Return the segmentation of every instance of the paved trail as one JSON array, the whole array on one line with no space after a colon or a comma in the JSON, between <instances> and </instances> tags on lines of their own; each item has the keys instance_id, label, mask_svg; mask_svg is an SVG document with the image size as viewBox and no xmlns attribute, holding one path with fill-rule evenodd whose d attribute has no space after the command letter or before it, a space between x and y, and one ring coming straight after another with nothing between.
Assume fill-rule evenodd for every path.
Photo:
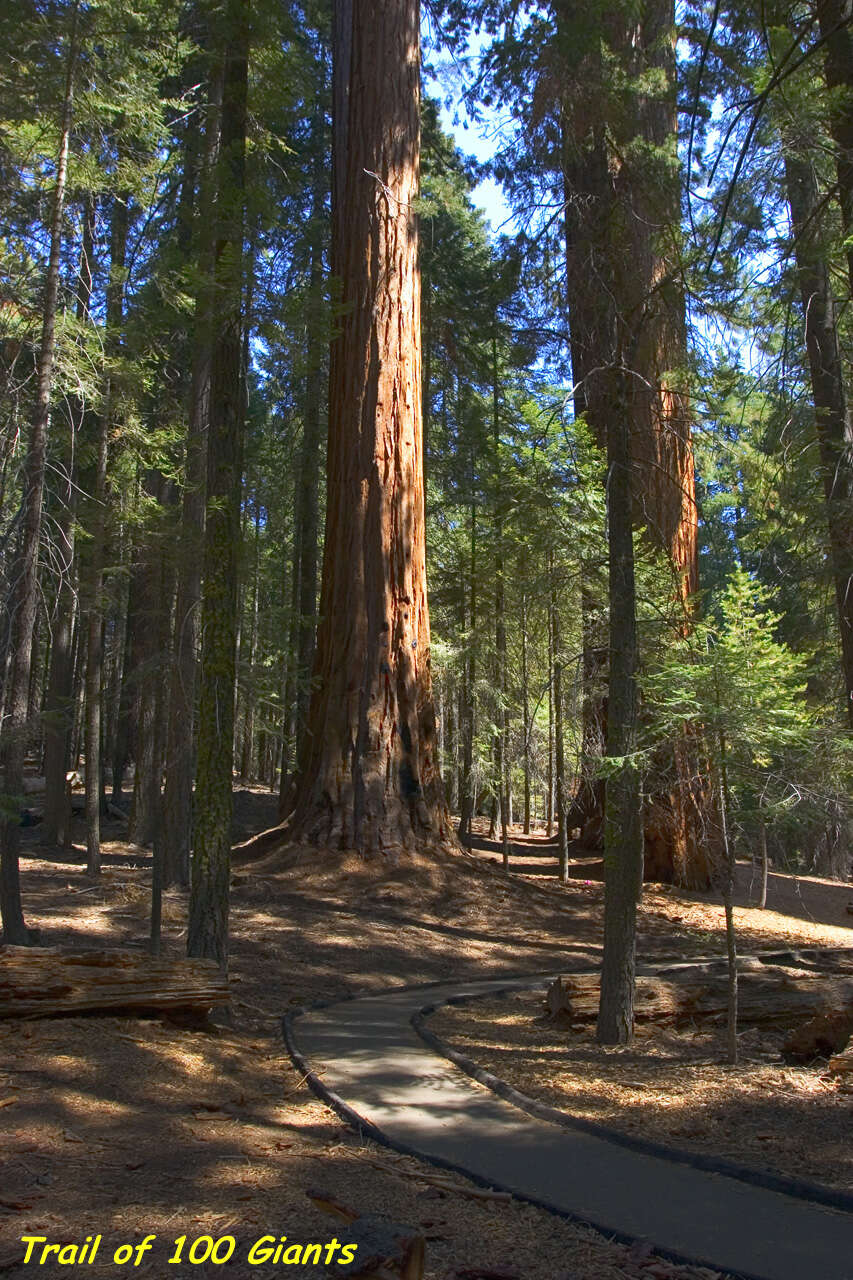
<instances>
[{"instance_id":1,"label":"paved trail","mask_svg":"<svg viewBox=\"0 0 853 1280\"><path fill-rule=\"evenodd\" d=\"M285 1020L289 1048L315 1091L393 1146L473 1175L476 1179L580 1219L619 1237L646 1237L667 1254L754 1280L853 1280L853 1213L831 1208L657 1156L640 1153L599 1137L531 1116L477 1084L421 1039L410 1021L422 1009L455 997L536 985L537 975L513 982L502 979L449 983L356 998Z\"/></svg>"}]
</instances>

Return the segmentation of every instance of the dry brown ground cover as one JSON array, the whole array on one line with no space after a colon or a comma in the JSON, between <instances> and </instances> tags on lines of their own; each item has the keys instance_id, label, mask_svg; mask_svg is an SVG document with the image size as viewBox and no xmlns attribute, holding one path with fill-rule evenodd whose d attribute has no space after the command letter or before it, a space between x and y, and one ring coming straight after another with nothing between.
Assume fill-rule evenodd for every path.
<instances>
[{"instance_id":1,"label":"dry brown ground cover","mask_svg":"<svg viewBox=\"0 0 853 1280\"><path fill-rule=\"evenodd\" d=\"M821 1059L809 1066L788 1065L781 1056L784 1034L745 1027L740 1037L741 1062L735 1067L727 1065L724 1027L704 1025L681 1030L641 1025L631 1047L603 1048L595 1043L591 1028L557 1027L545 1017L542 991L531 991L444 1008L430 1019L430 1028L458 1050L523 1093L560 1110L635 1136L728 1158L742 1164L853 1191L853 1157L848 1138L853 1129L853 1080L848 1076L829 1076ZM771 874L767 910L748 905L757 898L758 877L747 863L737 867L736 924L741 951L804 947L853 947L853 887L816 877ZM723 914L715 894L687 894L665 886L646 886L640 916L642 958L655 958L661 921L668 921L685 957L696 953L697 942L707 955L719 953Z\"/></svg>"},{"instance_id":2,"label":"dry brown ground cover","mask_svg":"<svg viewBox=\"0 0 853 1280\"><path fill-rule=\"evenodd\" d=\"M780 1053L784 1035L747 1030L740 1037L741 1060L736 1067L725 1064L725 1031L719 1026L679 1029L639 1026L631 1047L604 1048L595 1044L591 1028L573 1030L557 1027L542 1016L543 996L539 990L442 1009L429 1020L429 1027L452 1046L522 1092L563 1112L599 1123L635 1137L655 1140L687 1150L723 1156L752 1167L807 1179L853 1192L853 1153L849 1144L853 1126L853 1088L848 1077L826 1075L824 1062L809 1066L785 1065Z\"/></svg>"},{"instance_id":3,"label":"dry brown ground cover","mask_svg":"<svg viewBox=\"0 0 853 1280\"><path fill-rule=\"evenodd\" d=\"M522 1280L621 1280L628 1277L699 1276L697 1269L674 1268L526 1205L484 1203L466 1193L434 1187L430 1167L362 1142L308 1092L281 1047L280 1015L298 1004L393 984L589 966L600 941L601 885L510 882L491 869L462 858L380 868L310 850L290 850L235 869L232 910L233 1019L231 1024L195 1033L156 1020L81 1017L0 1024L0 1271L14 1280L34 1274L21 1264L20 1235L35 1232L57 1242L78 1242L99 1231L105 1236L101 1256L88 1270L92 1276L125 1274L111 1264L111 1246L156 1232L155 1251L126 1273L149 1277L224 1275L267 1280L293 1270L241 1263L250 1242L267 1233L297 1241L343 1239L345 1229L311 1206L305 1191L320 1185L362 1212L381 1211L420 1228L428 1238L428 1279L476 1280L485 1270ZM100 881L89 880L79 864L31 856L22 865L28 922L41 928L43 945L145 947L149 882L148 855L114 840ZM704 954L722 949L720 908L662 892L650 894L643 918L644 951L649 955ZM235 1235L237 1261L223 1268L164 1264L166 1245L179 1235ZM852 940L849 931L780 919L777 930L769 916L753 932L763 943ZM170 890L165 901L166 951L180 955L184 944L185 898ZM240 796L245 831L264 825L263 814L252 824L253 797ZM80 1274L48 1263L37 1271L43 1276Z\"/></svg>"}]
</instances>

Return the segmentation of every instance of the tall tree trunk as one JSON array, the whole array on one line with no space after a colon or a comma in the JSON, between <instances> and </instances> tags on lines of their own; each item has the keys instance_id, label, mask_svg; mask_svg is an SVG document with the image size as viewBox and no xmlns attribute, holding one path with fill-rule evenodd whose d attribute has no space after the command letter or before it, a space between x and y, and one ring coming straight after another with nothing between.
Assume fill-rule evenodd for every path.
<instances>
[{"instance_id":1,"label":"tall tree trunk","mask_svg":"<svg viewBox=\"0 0 853 1280\"><path fill-rule=\"evenodd\" d=\"M123 783L133 737L133 726L135 701L132 688L134 621L136 610L136 582L132 567L135 552L132 535L123 539L123 564L127 569L127 585L120 602L116 630L116 655L115 680L110 699L112 733L111 758L112 791L111 798L113 805L121 805Z\"/></svg>"},{"instance_id":2,"label":"tall tree trunk","mask_svg":"<svg viewBox=\"0 0 853 1280\"><path fill-rule=\"evenodd\" d=\"M160 678L156 683L153 702L153 714L156 731L155 744L156 757L158 765L156 773L150 779L150 793L149 804L152 815L153 836L152 841L152 869L150 935L150 950L153 955L159 955L161 946L162 910L162 899L164 876L164 863L161 772L165 749L164 715L165 705L165 682Z\"/></svg>"},{"instance_id":3,"label":"tall tree trunk","mask_svg":"<svg viewBox=\"0 0 853 1280\"><path fill-rule=\"evenodd\" d=\"M321 463L324 355L328 337L324 291L323 250L327 185L322 140L325 124L323 92L319 91L312 127L313 157L309 285L306 325L306 368L303 411L303 430L296 512L296 539L299 551L299 565L295 581L298 585L298 597L295 601L298 615L298 642L296 650L296 722L297 752L301 756L301 744L305 734L310 697L310 678L313 665L317 619L317 589L319 488Z\"/></svg>"},{"instance_id":4,"label":"tall tree trunk","mask_svg":"<svg viewBox=\"0 0 853 1280\"><path fill-rule=\"evenodd\" d=\"M588 847L601 847L603 840L603 823L605 796L604 780L596 775L596 761L603 756L606 746L606 705L602 685L608 671L608 649L601 644L599 615L600 608L588 584L584 583L581 588L582 652L582 759L581 774L572 807L572 825L580 827L582 843Z\"/></svg>"},{"instance_id":5,"label":"tall tree trunk","mask_svg":"<svg viewBox=\"0 0 853 1280\"><path fill-rule=\"evenodd\" d=\"M453 680L449 678L447 687L446 702L446 738L442 758L445 763L443 774L446 780L448 806L452 814L457 811L459 801L458 790L459 764L459 734L458 730L459 716L459 692Z\"/></svg>"},{"instance_id":6,"label":"tall tree trunk","mask_svg":"<svg viewBox=\"0 0 853 1280\"><path fill-rule=\"evenodd\" d=\"M758 907L765 910L767 903L767 893L769 873L769 863L767 837L767 826L763 812L759 808L759 836L761 863L761 887L759 895Z\"/></svg>"},{"instance_id":7,"label":"tall tree trunk","mask_svg":"<svg viewBox=\"0 0 853 1280\"><path fill-rule=\"evenodd\" d=\"M330 381L329 488L318 645L306 750L293 829L314 842L371 854L447 839L449 826L438 767L430 669L430 640L426 588L421 412L420 305L415 202L419 175L419 16L417 0L354 0L348 105L346 190L333 212L335 244L341 242L342 334L333 345Z\"/></svg>"},{"instance_id":8,"label":"tall tree trunk","mask_svg":"<svg viewBox=\"0 0 853 1280\"><path fill-rule=\"evenodd\" d=\"M554 818L554 700L553 692L554 680L554 653L553 610L549 599L547 611L548 625L548 749L547 772L546 821L546 836L550 840L553 834ZM550 567L551 559L549 552L548 567L550 580Z\"/></svg>"},{"instance_id":9,"label":"tall tree trunk","mask_svg":"<svg viewBox=\"0 0 853 1280\"><path fill-rule=\"evenodd\" d=\"M52 633L48 687L43 714L45 739L44 756L45 790L45 808L42 840L47 844L66 846L71 841L71 810L66 779L68 770L73 709L73 643L76 615L75 604L74 523L76 508L76 468L71 469L69 457L68 482L61 512L57 521L56 554L59 564L60 581L58 585Z\"/></svg>"},{"instance_id":10,"label":"tall tree trunk","mask_svg":"<svg viewBox=\"0 0 853 1280\"><path fill-rule=\"evenodd\" d=\"M113 392L111 379L108 374L104 394L104 403L98 419L95 444L96 456L92 495L92 530L87 579L87 648L85 738L85 792L88 874L100 873L101 739L103 668L103 618L102 597L105 554L108 445L112 420ZM119 350L123 312L124 275L129 221L127 200L117 195L113 202L111 224L110 276L107 288L107 349L112 356Z\"/></svg>"},{"instance_id":11,"label":"tall tree trunk","mask_svg":"<svg viewBox=\"0 0 853 1280\"><path fill-rule=\"evenodd\" d=\"M686 634L693 624L698 583L698 511L696 502L690 402L687 371L685 306L682 283L680 237L681 189L678 152L674 0L647 0L640 28L643 65L661 76L662 90L638 97L636 133L660 152L660 171L649 176L646 165L626 165L621 192L623 226L635 231L632 258L637 267L632 283L630 335L626 342L636 375L631 452L636 473L635 524L641 510L648 540L667 555L672 573L672 626ZM696 888L708 887L719 856L719 819L707 761L697 728L688 724L662 756L670 783L649 795L645 826L646 876ZM624 252L624 244L617 242L616 253Z\"/></svg>"},{"instance_id":12,"label":"tall tree trunk","mask_svg":"<svg viewBox=\"0 0 853 1280\"><path fill-rule=\"evenodd\" d=\"M73 702L70 738L70 764L72 769L79 770L83 746L83 725L85 713L85 683L86 639L81 617L75 630L73 666L74 676L71 687L75 690Z\"/></svg>"},{"instance_id":13,"label":"tall tree trunk","mask_svg":"<svg viewBox=\"0 0 853 1280\"><path fill-rule=\"evenodd\" d=\"M633 535L629 397L624 381L631 376L628 368L610 374L618 389L613 397L608 434L607 506L610 588L610 662L607 753L614 763L606 783L604 940L597 1036L601 1044L626 1044L633 1036L633 1002L634 994L637 905L643 878L643 838L641 776L637 761L631 758L637 747L637 646Z\"/></svg>"},{"instance_id":14,"label":"tall tree trunk","mask_svg":"<svg viewBox=\"0 0 853 1280\"><path fill-rule=\"evenodd\" d=\"M794 236L794 251L805 321L806 337L828 527L829 557L836 595L846 707L849 724L853 730L853 420L847 400L831 283L822 239L817 187L811 161L788 149L785 158L786 187Z\"/></svg>"},{"instance_id":15,"label":"tall tree trunk","mask_svg":"<svg viewBox=\"0 0 853 1280\"><path fill-rule=\"evenodd\" d=\"M295 759L296 733L296 657L298 649L299 631L298 603L299 597L299 565L301 557L298 541L298 524L294 522L293 558L292 564L293 576L290 586L291 617L287 640L283 653L281 677L282 697L282 752L278 804L278 813L280 820L284 820L292 810L293 804L295 779L291 770L291 762ZM286 578L283 566L281 575L282 591L282 604L287 600Z\"/></svg>"},{"instance_id":16,"label":"tall tree trunk","mask_svg":"<svg viewBox=\"0 0 853 1280\"><path fill-rule=\"evenodd\" d=\"M189 884L193 804L195 705L200 627L199 616L206 479L206 460L210 375L210 348L206 344L203 353L197 351L193 361L181 520L181 555L179 559L174 632L174 656L170 679L162 816L163 885Z\"/></svg>"},{"instance_id":17,"label":"tall tree trunk","mask_svg":"<svg viewBox=\"0 0 853 1280\"><path fill-rule=\"evenodd\" d=\"M24 921L20 892L19 858L20 832L17 798L22 792L27 736L27 721L32 643L39 600L38 579L38 557L41 529L47 443L52 388L63 213L73 110L74 79L76 66L78 6L76 0L70 12L64 96L50 228L50 251L43 304L35 402L23 475L23 523L21 543L12 571L11 627L11 674L5 711L7 719L3 755L3 789L9 800L0 820L0 908L6 945L27 945L34 940Z\"/></svg>"},{"instance_id":18,"label":"tall tree trunk","mask_svg":"<svg viewBox=\"0 0 853 1280\"><path fill-rule=\"evenodd\" d=\"M173 582L165 551L162 525L165 510L173 500L171 486L158 469L146 473L144 491L153 502L149 526L143 531L136 574L137 596L134 679L136 700L135 774L128 837L131 842L141 845L153 845L160 815L164 741L164 727L158 712L158 695L165 675L169 622L173 597Z\"/></svg>"},{"instance_id":19,"label":"tall tree trunk","mask_svg":"<svg viewBox=\"0 0 853 1280\"><path fill-rule=\"evenodd\" d=\"M44 613L43 603L40 599L36 612L31 643L30 676L27 693L26 723L29 727L30 745L40 761L41 749L39 715L41 704L42 636Z\"/></svg>"},{"instance_id":20,"label":"tall tree trunk","mask_svg":"<svg viewBox=\"0 0 853 1280\"><path fill-rule=\"evenodd\" d=\"M254 499L254 552L253 563L251 620L249 640L248 673L245 694L245 713L241 754L241 775L248 780L254 779L254 750L255 684L258 647L259 575L260 543L260 503L256 492Z\"/></svg>"},{"instance_id":21,"label":"tall tree trunk","mask_svg":"<svg viewBox=\"0 0 853 1280\"><path fill-rule=\"evenodd\" d=\"M342 215L347 195L349 152L350 113L349 106L352 63L354 0L333 0L332 65L332 179L331 192L332 216L331 271L341 300L348 231L346 223ZM331 358L335 358L335 343L330 350Z\"/></svg>"},{"instance_id":22,"label":"tall tree trunk","mask_svg":"<svg viewBox=\"0 0 853 1280\"><path fill-rule=\"evenodd\" d=\"M502 869L509 870L509 772L508 751L509 729L505 582L502 514L498 509L495 527L497 559L495 569L495 639L497 670L497 689L500 702L497 718L498 733L497 748L497 778L501 817ZM493 432L497 460L500 467L500 428L497 341L493 334L492 351Z\"/></svg>"},{"instance_id":23,"label":"tall tree trunk","mask_svg":"<svg viewBox=\"0 0 853 1280\"><path fill-rule=\"evenodd\" d=\"M310 537L311 511L298 492L296 498L299 513L294 525L294 565L291 632L282 671L283 722L282 727L282 760L279 793L279 816L283 821L293 809L296 777L290 774L291 748L299 772L300 751L308 752L306 707L311 707L307 679L313 666L316 637L316 524L313 552L310 546L305 548L306 572L313 553L313 576L305 583L304 594L312 593L310 640L312 665L302 668L305 690L300 704L298 690L301 652L308 658L308 632L301 626L303 531ZM330 290L336 321L342 302L342 275L347 229L333 211L341 208L346 191L349 87L352 41L352 0L334 0L332 7L332 118L331 183L332 221ZM310 466L312 426L309 422L304 436L300 470ZM309 358L313 385L321 367L309 335ZM334 368L338 343L333 343L330 352L329 386L335 377ZM322 271L321 257L312 249L311 272ZM318 192L319 184L315 182L314 193ZM306 385L306 408L309 391Z\"/></svg>"},{"instance_id":24,"label":"tall tree trunk","mask_svg":"<svg viewBox=\"0 0 853 1280\"><path fill-rule=\"evenodd\" d=\"M192 361L181 519L183 553L178 562L173 664L171 672L166 751L166 775L162 801L163 885L189 885L193 819L193 788L201 585L205 513L213 300L211 285L214 245L214 204L215 170L219 141L222 77L220 67L213 73L206 110L204 153L198 201L197 259L199 274L194 316Z\"/></svg>"},{"instance_id":25,"label":"tall tree trunk","mask_svg":"<svg viewBox=\"0 0 853 1280\"><path fill-rule=\"evenodd\" d=\"M431 288L428 281L422 281L423 305L422 340L423 362L422 385L423 445L423 461L424 485L426 490L430 454L432 355L433 348Z\"/></svg>"},{"instance_id":26,"label":"tall tree trunk","mask_svg":"<svg viewBox=\"0 0 853 1280\"><path fill-rule=\"evenodd\" d=\"M458 836L464 845L471 835L471 822L476 806L475 782L473 772L476 702L476 641L477 597L477 534L476 503L472 500L470 512L470 535L469 600L467 633L469 637L463 668L463 683L461 712L462 724L462 775L460 781L460 817Z\"/></svg>"},{"instance_id":27,"label":"tall tree trunk","mask_svg":"<svg viewBox=\"0 0 853 1280\"><path fill-rule=\"evenodd\" d=\"M523 797L523 834L530 834L531 814L530 753L530 737L531 729L529 703L528 647L528 605L526 592L522 592L521 604L522 676L523 755L524 788Z\"/></svg>"},{"instance_id":28,"label":"tall tree trunk","mask_svg":"<svg viewBox=\"0 0 853 1280\"><path fill-rule=\"evenodd\" d=\"M559 876L562 883L568 882L568 840L563 715L561 636L558 593L554 568L553 552L549 557L551 632L553 647L553 696L554 718L554 774L558 846Z\"/></svg>"},{"instance_id":29,"label":"tall tree trunk","mask_svg":"<svg viewBox=\"0 0 853 1280\"><path fill-rule=\"evenodd\" d=\"M853 95L853 0L816 0L821 36L825 42L825 79L831 98L829 118L832 137L836 147L836 163L843 232L846 240L846 254L850 287L853 291Z\"/></svg>"},{"instance_id":30,"label":"tall tree trunk","mask_svg":"<svg viewBox=\"0 0 853 1280\"><path fill-rule=\"evenodd\" d=\"M640 478L635 490L635 519L652 545L666 552L671 565L673 627L687 630L698 579L698 540L689 403L687 393L684 305L679 266L680 187L676 147L675 29L673 0L647 0L637 8L607 4L598 19L597 36L580 54L568 53L563 108L564 170L568 292L575 387L598 445L605 448L610 404L608 378L619 348L629 354L637 388L631 399L631 458ZM695 735L688 731L674 743L666 761L669 778L649 806L646 825L647 875L693 887L708 887L712 852L707 841L714 798L700 783ZM605 113L591 123L580 99L598 91L604 104L613 100L613 65L628 82L646 78L652 89L617 96L622 108L610 120ZM566 36L572 8L561 0L557 11Z\"/></svg>"},{"instance_id":31,"label":"tall tree trunk","mask_svg":"<svg viewBox=\"0 0 853 1280\"><path fill-rule=\"evenodd\" d=\"M61 512L57 522L60 577L57 592L51 651L49 683L44 715L45 733L45 805L43 838L46 843L63 846L71 840L71 809L66 777L68 769L73 713L73 650L75 615L75 526L78 490L75 439L83 427L84 411L82 401L71 401L71 438L62 463L66 476ZM88 196L83 207L81 248L76 311L78 323L84 324L89 317L93 275L94 201Z\"/></svg>"},{"instance_id":32,"label":"tall tree trunk","mask_svg":"<svg viewBox=\"0 0 853 1280\"><path fill-rule=\"evenodd\" d=\"M196 820L187 947L189 955L213 958L223 967L227 964L233 761L234 698L236 661L237 591L240 545L240 501L245 391L243 372L243 237L244 233L249 19L248 0L228 0L225 27L225 57L220 150L218 166L217 235L215 256L216 316L212 356L202 619Z\"/></svg>"}]
</instances>

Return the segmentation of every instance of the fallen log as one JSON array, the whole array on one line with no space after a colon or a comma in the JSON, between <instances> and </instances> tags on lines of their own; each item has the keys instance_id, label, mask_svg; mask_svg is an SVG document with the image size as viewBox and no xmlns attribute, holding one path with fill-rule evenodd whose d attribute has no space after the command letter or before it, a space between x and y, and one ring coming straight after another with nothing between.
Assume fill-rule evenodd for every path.
<instances>
[{"instance_id":1,"label":"fallen log","mask_svg":"<svg viewBox=\"0 0 853 1280\"><path fill-rule=\"evenodd\" d=\"M817 1057L827 1057L844 1051L853 1033L853 1001L845 1008L835 1008L820 1013L797 1026L787 1037L783 1046L783 1054L796 1061L810 1061Z\"/></svg>"},{"instance_id":2,"label":"fallen log","mask_svg":"<svg viewBox=\"0 0 853 1280\"><path fill-rule=\"evenodd\" d=\"M200 1011L229 1002L228 981L214 961L199 959L168 960L126 951L74 951L52 948L0 947L0 1018L27 1016L47 1017L85 1012L148 1011Z\"/></svg>"},{"instance_id":3,"label":"fallen log","mask_svg":"<svg viewBox=\"0 0 853 1280\"><path fill-rule=\"evenodd\" d=\"M529 858L540 857L554 860L557 856L557 847L553 843L540 842L536 843L521 844L513 842L509 843L509 855L514 858ZM503 850L502 842L473 834L465 837L464 843L467 848L501 855Z\"/></svg>"},{"instance_id":4,"label":"fallen log","mask_svg":"<svg viewBox=\"0 0 853 1280\"><path fill-rule=\"evenodd\" d=\"M811 1019L833 1014L845 1015L853 1011L853 980L774 966L748 969L739 976L739 1016L743 1024L786 1029ZM680 974L671 972L666 978L639 977L636 983L634 1010L635 1021L680 1024L688 1021L723 1019L727 1013L728 997L726 971L707 973L692 967ZM546 1009L551 1019L583 1023L597 1019L599 998L599 975L567 975L555 979L546 992Z\"/></svg>"},{"instance_id":5,"label":"fallen log","mask_svg":"<svg viewBox=\"0 0 853 1280\"><path fill-rule=\"evenodd\" d=\"M845 1051L830 1058L827 1067L827 1071L831 1074L848 1074L853 1075L853 1043Z\"/></svg>"}]
</instances>

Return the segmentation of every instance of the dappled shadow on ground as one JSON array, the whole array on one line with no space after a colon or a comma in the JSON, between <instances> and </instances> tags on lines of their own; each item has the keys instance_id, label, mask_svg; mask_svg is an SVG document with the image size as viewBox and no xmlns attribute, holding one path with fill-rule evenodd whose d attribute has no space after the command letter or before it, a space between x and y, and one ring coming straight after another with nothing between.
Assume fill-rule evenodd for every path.
<instances>
[{"instance_id":1,"label":"dappled shadow on ground","mask_svg":"<svg viewBox=\"0 0 853 1280\"><path fill-rule=\"evenodd\" d=\"M853 1091L842 1078L827 1075L822 1060L810 1065L787 1065L780 1056L785 1033L741 1026L740 1064L726 1064L725 1028L708 1021L675 1029L650 1025L639 1026L632 1046L606 1049L594 1043L592 1027L566 1028L545 1019L542 992L527 991L499 998L493 997L443 1009L429 1019L430 1029L494 1075L549 1106L637 1137L659 1141L687 1150L722 1156L743 1165L807 1179L853 1193L853 1155L848 1138L853 1128Z\"/></svg>"},{"instance_id":2,"label":"dappled shadow on ground","mask_svg":"<svg viewBox=\"0 0 853 1280\"><path fill-rule=\"evenodd\" d=\"M3 1204L9 1211L6 1229L70 1242L98 1232L104 1233L103 1270L111 1272L111 1248L150 1232L158 1234L158 1249L137 1274L163 1275L165 1255L159 1246L181 1234L235 1234L246 1244L266 1232L327 1239L333 1234L301 1192L315 1179L318 1155L328 1152L333 1173L336 1157L329 1150L342 1134L327 1112L301 1090L275 1037L244 1032L192 1033L138 1020L72 1018L2 1030L4 1061L13 1063L2 1082L15 1101L4 1111L7 1128L3 1146ZM207 1274L190 1267L187 1274Z\"/></svg>"},{"instance_id":3,"label":"dappled shadow on ground","mask_svg":"<svg viewBox=\"0 0 853 1280\"><path fill-rule=\"evenodd\" d=\"M811 876L801 876L770 873L768 881L767 910L778 915L792 917L816 924L822 924L847 929L851 934L851 945L853 945L853 886ZM735 901L737 905L745 907L756 903L760 892L760 870L747 863L737 866Z\"/></svg>"},{"instance_id":4,"label":"dappled shadow on ground","mask_svg":"<svg viewBox=\"0 0 853 1280\"><path fill-rule=\"evenodd\" d=\"M602 887L590 882L533 884L463 856L374 863L315 849L291 847L235 869L232 884L233 1025L200 1034L141 1019L78 1018L0 1025L0 1117L3 1127L0 1265L21 1254L14 1241L27 1231L70 1242L100 1231L117 1244L154 1231L159 1252L145 1258L134 1275L164 1275L162 1244L180 1235L235 1234L242 1249L266 1231L296 1240L343 1238L340 1226L310 1206L304 1191L318 1183L361 1211L384 1211L401 1221L419 1223L429 1238L429 1280L462 1265L514 1269L526 1280L552 1280L566 1270L607 1280L624 1276L624 1249L517 1203L500 1209L430 1186L417 1161L394 1160L348 1132L303 1086L280 1047L280 1015L297 1005L391 985L591 966L599 957ZM96 881L78 864L27 857L21 869L27 918L43 930L43 945L146 947L151 858L121 842L111 826L106 869ZM651 889L640 917L644 958L723 952L722 913L716 904ZM164 898L165 953L184 953L186 896L171 889ZM752 945L790 945L792 922L775 916L773 928L745 936ZM275 797L263 796L254 829L267 825ZM168 1275L203 1277L205 1266L168 1266ZM805 924L799 941L840 941ZM117 1274L107 1250L90 1274ZM10 1265L5 1274L22 1280L32 1269ZM256 1280L282 1272L261 1266L250 1271ZM46 1264L40 1275L68 1275L68 1269ZM241 1279L250 1269L239 1261L227 1273ZM254 803L248 791L240 801L246 817Z\"/></svg>"},{"instance_id":5,"label":"dappled shadow on ground","mask_svg":"<svg viewBox=\"0 0 853 1280\"><path fill-rule=\"evenodd\" d=\"M735 922L741 946L757 949L818 946L853 947L853 915L846 911L853 896L853 886L841 882L776 874L771 874L766 909L755 907L757 880L749 863L737 866L735 905ZM717 893L692 893L658 885L646 885L644 891L644 911L659 918L669 919L673 926L704 933L713 949L724 928L721 896Z\"/></svg>"}]
</instances>

